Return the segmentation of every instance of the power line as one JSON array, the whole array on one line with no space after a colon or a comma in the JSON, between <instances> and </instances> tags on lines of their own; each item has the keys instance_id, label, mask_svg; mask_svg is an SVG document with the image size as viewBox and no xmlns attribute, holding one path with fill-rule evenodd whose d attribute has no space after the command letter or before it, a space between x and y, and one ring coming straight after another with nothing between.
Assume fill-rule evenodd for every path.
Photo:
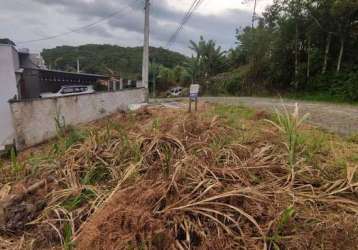
<instances>
[{"instance_id":1,"label":"power line","mask_svg":"<svg viewBox=\"0 0 358 250\"><path fill-rule=\"evenodd\" d=\"M175 40L177 36L181 31L186 22L188 21L190 16L194 9L196 7L200 0L194 0L190 7L185 14L177 29L176 30L169 39L169 41L167 43L167 47L169 47Z\"/></svg>"},{"instance_id":2,"label":"power line","mask_svg":"<svg viewBox=\"0 0 358 250\"><path fill-rule=\"evenodd\" d=\"M175 41L178 35L183 29L185 25L189 20L192 16L194 12L195 12L202 2L202 0L194 0L190 7L187 11L185 15L179 25L177 29L172 35L168 41L166 46L169 48Z\"/></svg>"},{"instance_id":3,"label":"power line","mask_svg":"<svg viewBox=\"0 0 358 250\"><path fill-rule=\"evenodd\" d=\"M128 4L127 6L119 10L114 12L107 16L95 22L76 28L69 31L68 32L60 33L59 34L46 37L38 39L28 40L26 41L16 42L17 46L19 44L25 44L37 42L42 41L50 40L63 36L68 35L72 33L75 33L81 30L85 30L89 28L93 27L105 21L110 19L119 14L122 13L131 7ZM140 0L135 0L135 2L138 2ZM127 11L125 14L128 13Z\"/></svg>"}]
</instances>

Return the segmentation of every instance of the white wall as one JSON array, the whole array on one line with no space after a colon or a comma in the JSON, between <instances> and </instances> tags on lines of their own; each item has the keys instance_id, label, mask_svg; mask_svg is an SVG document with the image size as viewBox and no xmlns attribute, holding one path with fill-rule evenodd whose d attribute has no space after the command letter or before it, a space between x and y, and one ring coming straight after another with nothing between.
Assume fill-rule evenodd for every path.
<instances>
[{"instance_id":1,"label":"white wall","mask_svg":"<svg viewBox=\"0 0 358 250\"><path fill-rule=\"evenodd\" d=\"M105 117L119 110L127 110L129 104L140 103L146 101L147 90L143 88L112 92L105 92L86 95L55 98L27 100L16 102L10 104L16 132L16 144L19 149L23 149L43 142L56 136L56 125L55 118L63 116L65 121L66 125L76 125L81 123L85 123Z\"/></svg>"},{"instance_id":2,"label":"white wall","mask_svg":"<svg viewBox=\"0 0 358 250\"><path fill-rule=\"evenodd\" d=\"M0 45L0 150L2 150L5 145L12 143L14 136L14 132L10 110L8 100L14 97L14 95L17 95L17 85L16 81L15 70L19 68L19 59L16 50L12 46L6 45Z\"/></svg>"}]
</instances>

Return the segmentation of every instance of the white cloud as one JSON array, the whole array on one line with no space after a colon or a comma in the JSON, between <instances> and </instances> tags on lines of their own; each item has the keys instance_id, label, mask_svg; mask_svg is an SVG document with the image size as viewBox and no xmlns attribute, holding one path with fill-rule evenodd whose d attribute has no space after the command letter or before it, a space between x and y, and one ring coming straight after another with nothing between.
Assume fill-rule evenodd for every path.
<instances>
[{"instance_id":1,"label":"white cloud","mask_svg":"<svg viewBox=\"0 0 358 250\"><path fill-rule=\"evenodd\" d=\"M22 45L36 51L61 45L77 45L89 43L108 43L126 46L140 46L142 42L143 20L143 0L62 0L1 0L0 17L0 34L16 41L23 41L41 38L66 32L70 30L96 21L107 16L117 10L125 8L124 12L89 29L63 36L55 39ZM188 52L187 45L189 39L197 40L201 34L207 39L213 39L225 48L233 46L235 41L234 34L235 28L250 24L252 12L252 2L243 5L243 0L203 0L203 3L188 23L172 48L184 52ZM151 46L165 46L166 42L175 29L193 0L152 0L151 31ZM272 0L258 0L258 13L263 10Z\"/></svg>"}]
</instances>

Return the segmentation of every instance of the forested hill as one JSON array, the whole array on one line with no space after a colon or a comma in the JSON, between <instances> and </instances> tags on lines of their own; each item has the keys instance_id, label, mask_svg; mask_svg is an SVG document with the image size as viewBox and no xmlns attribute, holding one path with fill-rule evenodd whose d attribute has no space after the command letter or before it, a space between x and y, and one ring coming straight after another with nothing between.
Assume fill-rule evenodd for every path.
<instances>
[{"instance_id":1,"label":"forested hill","mask_svg":"<svg viewBox=\"0 0 358 250\"><path fill-rule=\"evenodd\" d=\"M51 69L71 71L75 71L78 57L80 60L80 67L82 72L91 73L104 74L109 75L111 70L117 74L121 74L121 76L134 79L141 75L142 59L142 47L122 47L114 45L101 45L90 44L77 47L69 46L62 46L51 49L44 49L41 54L47 64ZM177 65L185 63L186 57L179 53L160 48L151 47L150 49L151 61L164 66L169 68L173 68Z\"/></svg>"}]
</instances>

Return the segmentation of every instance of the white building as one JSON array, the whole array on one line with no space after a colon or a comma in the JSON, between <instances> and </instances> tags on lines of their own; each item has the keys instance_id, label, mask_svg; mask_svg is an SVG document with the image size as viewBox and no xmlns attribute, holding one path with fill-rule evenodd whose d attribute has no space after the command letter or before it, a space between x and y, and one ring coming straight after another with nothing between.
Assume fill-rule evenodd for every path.
<instances>
[{"instance_id":1,"label":"white building","mask_svg":"<svg viewBox=\"0 0 358 250\"><path fill-rule=\"evenodd\" d=\"M41 93L49 92L56 93L60 90L62 86L71 85L91 85L93 86L101 81L108 81L110 77L99 75L80 73L67 72L54 70L47 70L40 55L30 53L28 49L21 49L17 50L14 46L5 44L0 44L0 152L4 150L7 146L13 145L25 147L35 145L34 142L38 143L50 138L51 133L54 131L53 120L55 114L52 110L58 111L60 101L64 101L64 106L68 105L70 98L52 100L40 99ZM103 92L96 95L88 95L82 96L81 100L93 99L93 108L98 108L105 107L105 110L114 110L121 109L129 104L136 103L143 100L146 95L142 89L124 92L118 91L124 88L135 88L136 86L133 81L128 81L127 86L124 86L124 82L121 78L113 87L107 95L103 95ZM51 111L42 113L39 111L37 114L45 117L42 119L51 120L49 127L43 130L31 128L30 123L34 121L36 125L40 124L42 120L38 121L38 116L34 115L34 102L39 110L49 108L49 103L53 103ZM66 117L66 121L72 121L72 124L97 119L103 116L102 112L98 114L90 112L90 116L83 119L79 117L77 112L74 119L70 112ZM80 103L77 96L71 104L70 111L86 108L78 103ZM32 137L36 132L40 132L42 137L38 140L29 139L24 141L25 135ZM109 103L111 107L104 106L110 100L114 100ZM114 101L116 96L124 99ZM22 107L28 108L23 111Z\"/></svg>"},{"instance_id":2,"label":"white building","mask_svg":"<svg viewBox=\"0 0 358 250\"><path fill-rule=\"evenodd\" d=\"M24 69L22 68L45 68L43 59L37 54L31 54L28 49L23 49L17 50L14 46L6 44L0 44L0 152L4 149L6 145L11 145L13 142L15 130L13 129L12 118L8 101L14 98L18 98L21 92L20 89L19 82Z\"/></svg>"},{"instance_id":3,"label":"white building","mask_svg":"<svg viewBox=\"0 0 358 250\"><path fill-rule=\"evenodd\" d=\"M20 71L20 61L17 50L11 45L0 44L0 151L3 150L6 145L12 144L15 132L12 123L12 118L8 101L12 98L16 97L18 93L17 86L18 77L16 72Z\"/></svg>"}]
</instances>

